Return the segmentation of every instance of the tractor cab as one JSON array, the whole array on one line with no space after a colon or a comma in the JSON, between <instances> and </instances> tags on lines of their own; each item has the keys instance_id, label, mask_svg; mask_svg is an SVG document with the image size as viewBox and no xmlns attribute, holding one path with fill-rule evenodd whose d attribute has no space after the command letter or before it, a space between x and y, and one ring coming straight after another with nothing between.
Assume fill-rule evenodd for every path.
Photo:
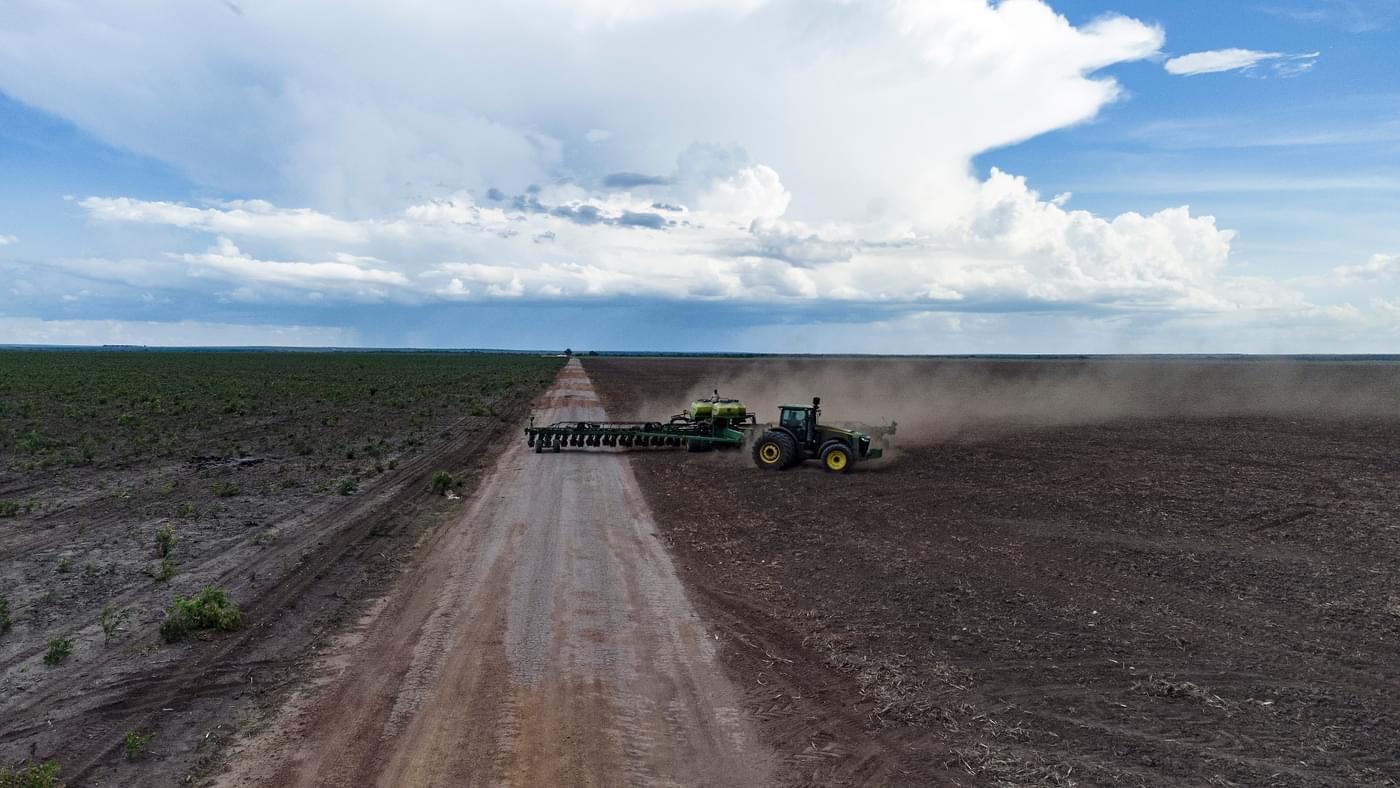
<instances>
[{"instance_id":1,"label":"tractor cab","mask_svg":"<svg viewBox=\"0 0 1400 788\"><path fill-rule=\"evenodd\" d=\"M780 410L779 426L790 431L800 443L807 443L812 440L820 408L815 404L811 406L781 405Z\"/></svg>"}]
</instances>

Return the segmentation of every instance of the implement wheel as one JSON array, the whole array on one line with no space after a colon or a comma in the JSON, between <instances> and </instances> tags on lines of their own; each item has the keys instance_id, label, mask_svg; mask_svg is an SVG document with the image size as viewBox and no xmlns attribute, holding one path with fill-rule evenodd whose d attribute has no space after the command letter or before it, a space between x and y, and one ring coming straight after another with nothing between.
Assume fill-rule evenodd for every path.
<instances>
[{"instance_id":1,"label":"implement wheel","mask_svg":"<svg viewBox=\"0 0 1400 788\"><path fill-rule=\"evenodd\" d=\"M785 432L771 431L766 433L754 443L752 452L755 463L758 467L771 470L785 470L796 464L798 460L797 442Z\"/></svg>"},{"instance_id":2,"label":"implement wheel","mask_svg":"<svg viewBox=\"0 0 1400 788\"><path fill-rule=\"evenodd\" d=\"M828 472L843 473L850 473L854 465L854 458L848 446L844 444L834 442L827 445L821 454L820 458L822 465Z\"/></svg>"}]
</instances>

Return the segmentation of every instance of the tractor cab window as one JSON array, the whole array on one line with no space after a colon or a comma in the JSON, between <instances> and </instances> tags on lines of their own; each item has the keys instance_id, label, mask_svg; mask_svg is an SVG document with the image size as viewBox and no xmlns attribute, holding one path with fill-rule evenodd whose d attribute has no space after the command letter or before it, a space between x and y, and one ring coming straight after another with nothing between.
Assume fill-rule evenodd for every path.
<instances>
[{"instance_id":1,"label":"tractor cab window","mask_svg":"<svg viewBox=\"0 0 1400 788\"><path fill-rule=\"evenodd\" d=\"M780 421L780 425L794 431L800 436L805 434L807 425L806 410L795 408L786 408L782 410Z\"/></svg>"}]
</instances>

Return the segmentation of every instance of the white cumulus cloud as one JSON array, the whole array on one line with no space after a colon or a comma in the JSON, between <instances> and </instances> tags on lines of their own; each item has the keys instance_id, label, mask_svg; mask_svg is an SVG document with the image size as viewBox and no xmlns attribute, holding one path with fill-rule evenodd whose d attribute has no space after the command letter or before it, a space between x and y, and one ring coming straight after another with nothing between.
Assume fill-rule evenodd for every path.
<instances>
[{"instance_id":1,"label":"white cumulus cloud","mask_svg":"<svg viewBox=\"0 0 1400 788\"><path fill-rule=\"evenodd\" d=\"M783 216L787 193L777 172L732 151L695 173L683 162L665 186L647 185L641 193L561 187L503 199L504 207L481 206L466 194L414 205L386 217L346 220L307 210L289 211L269 206L252 213L235 205L197 209L198 224L186 224L187 206L126 200L119 214L97 199L82 202L100 220L192 227L221 235L207 251L176 255L195 277L214 276L254 291L263 286L363 299L427 300L639 297L739 301L836 301L881 304L976 303L1095 304L1128 308L1218 309L1237 304L1221 277L1234 234L1183 208L1106 219L1043 199L1021 179L996 170L974 192L965 210L936 228L873 220L808 223ZM234 238L272 244L284 250L275 260L257 259L241 250ZM131 278L133 267L84 265L90 276ZM307 233L293 244L282 237L288 215L297 217ZM299 261L293 250L319 246L326 250L321 260Z\"/></svg>"},{"instance_id":2,"label":"white cumulus cloud","mask_svg":"<svg viewBox=\"0 0 1400 788\"><path fill-rule=\"evenodd\" d=\"M1333 269L1332 276L1336 282L1344 284L1358 282L1371 282L1390 279L1400 276L1400 255L1375 254L1366 262L1358 265L1346 266L1339 266Z\"/></svg>"},{"instance_id":3,"label":"white cumulus cloud","mask_svg":"<svg viewBox=\"0 0 1400 788\"><path fill-rule=\"evenodd\" d=\"M178 255L180 259L189 264L195 273L212 275L245 285L268 284L318 292L330 289L341 291L351 297L364 300L382 300L390 296L390 289L409 284L407 278L401 272L374 267L384 261L337 252L332 261L275 261L259 260L243 252L228 238L218 238L216 245L203 253Z\"/></svg>"},{"instance_id":4,"label":"white cumulus cloud","mask_svg":"<svg viewBox=\"0 0 1400 788\"><path fill-rule=\"evenodd\" d=\"M13 235L0 234L0 246L5 246L17 243L19 239Z\"/></svg>"}]
</instances>

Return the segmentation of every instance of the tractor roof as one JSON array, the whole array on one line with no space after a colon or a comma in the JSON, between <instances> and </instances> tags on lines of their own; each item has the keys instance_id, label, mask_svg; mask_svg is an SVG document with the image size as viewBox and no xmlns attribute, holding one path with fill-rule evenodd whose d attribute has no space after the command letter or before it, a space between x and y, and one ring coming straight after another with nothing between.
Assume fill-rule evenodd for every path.
<instances>
[{"instance_id":1,"label":"tractor roof","mask_svg":"<svg viewBox=\"0 0 1400 788\"><path fill-rule=\"evenodd\" d=\"M785 409L793 409L810 410L814 407L810 404L802 405L794 405L784 404L779 406L780 408Z\"/></svg>"}]
</instances>

